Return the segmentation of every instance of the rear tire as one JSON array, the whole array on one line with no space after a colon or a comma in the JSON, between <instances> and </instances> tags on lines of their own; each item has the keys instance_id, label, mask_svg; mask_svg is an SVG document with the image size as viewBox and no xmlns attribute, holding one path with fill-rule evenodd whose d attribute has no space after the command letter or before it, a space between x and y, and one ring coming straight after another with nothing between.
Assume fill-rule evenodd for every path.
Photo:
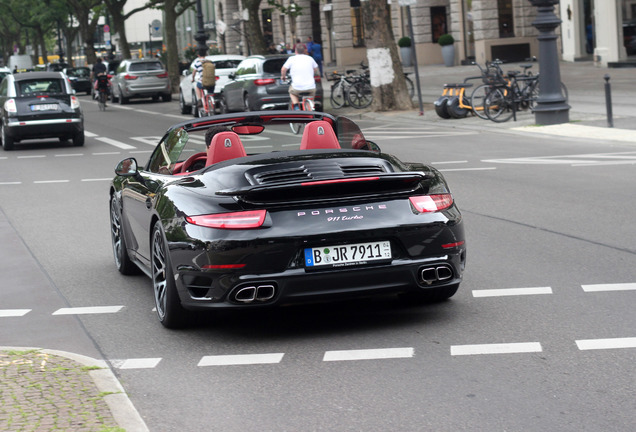
<instances>
[{"instance_id":1,"label":"rear tire","mask_svg":"<svg viewBox=\"0 0 636 432\"><path fill-rule=\"evenodd\" d=\"M219 108L219 113L221 114L225 114L229 112L223 95L220 95L217 101Z\"/></svg>"},{"instance_id":2,"label":"rear tire","mask_svg":"<svg viewBox=\"0 0 636 432\"><path fill-rule=\"evenodd\" d=\"M484 107L484 101L487 95L493 87L487 84L483 84L474 89L471 95L470 102L471 107L474 114L483 119L487 120L488 118L485 112Z\"/></svg>"},{"instance_id":3,"label":"rear tire","mask_svg":"<svg viewBox=\"0 0 636 432\"><path fill-rule=\"evenodd\" d=\"M85 136L84 131L81 131L73 136L73 146L78 147L83 146L85 142Z\"/></svg>"},{"instance_id":4,"label":"rear tire","mask_svg":"<svg viewBox=\"0 0 636 432\"><path fill-rule=\"evenodd\" d=\"M9 151L14 149L14 140L13 138L8 136L6 132L6 127L2 124L1 131L2 146L5 151Z\"/></svg>"},{"instance_id":5,"label":"rear tire","mask_svg":"<svg viewBox=\"0 0 636 432\"><path fill-rule=\"evenodd\" d=\"M251 111L249 103L249 99L247 94L245 94L243 99L244 105L244 111L248 112Z\"/></svg>"},{"instance_id":6,"label":"rear tire","mask_svg":"<svg viewBox=\"0 0 636 432\"><path fill-rule=\"evenodd\" d=\"M191 108L185 104L183 93L180 91L179 95L179 99L180 113L183 114L187 114L191 112Z\"/></svg>"},{"instance_id":7,"label":"rear tire","mask_svg":"<svg viewBox=\"0 0 636 432\"><path fill-rule=\"evenodd\" d=\"M154 227L152 236L151 247L152 261L151 266L153 287L156 309L159 320L164 327L174 329L181 328L188 324L188 315L186 310L182 306L178 294L172 270L169 252L163 229L160 222L156 222Z\"/></svg>"},{"instance_id":8,"label":"rear tire","mask_svg":"<svg viewBox=\"0 0 636 432\"><path fill-rule=\"evenodd\" d=\"M362 109L368 107L373 101L373 96L372 89L370 83L363 81L358 81L349 88L347 92L347 100L351 106L358 109Z\"/></svg>"}]
</instances>

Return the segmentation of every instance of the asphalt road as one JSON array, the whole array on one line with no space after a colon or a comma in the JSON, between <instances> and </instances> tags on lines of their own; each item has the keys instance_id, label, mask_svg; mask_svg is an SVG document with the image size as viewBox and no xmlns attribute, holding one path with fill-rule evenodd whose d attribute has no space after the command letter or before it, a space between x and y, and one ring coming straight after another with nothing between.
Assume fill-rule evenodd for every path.
<instances>
[{"instance_id":1,"label":"asphalt road","mask_svg":"<svg viewBox=\"0 0 636 432\"><path fill-rule=\"evenodd\" d=\"M636 424L636 349L619 347L635 343L636 319L634 312L636 273L634 174L636 151L634 144L560 138L554 139L439 126L405 124L393 119L359 122L368 137L403 160L430 162L444 172L465 218L468 246L468 264L463 285L450 302L422 307L407 307L392 299L305 306L247 313L227 313L202 317L197 327L182 331L168 331L159 324L153 311L152 288L148 277L122 277L113 265L108 218L108 181L118 160L132 155L143 161L163 131L183 118L176 103L136 103L99 112L95 103L81 96L86 118L87 141L82 149L56 143L36 143L0 154L0 216L22 241L0 247L3 274L0 308L30 310L22 316L0 317L0 345L41 346L107 359L151 431L217 430L232 431L385 431L460 430L505 431L627 431ZM68 308L87 308L84 314L59 315ZM19 252L30 260L11 260Z\"/></svg>"}]
</instances>

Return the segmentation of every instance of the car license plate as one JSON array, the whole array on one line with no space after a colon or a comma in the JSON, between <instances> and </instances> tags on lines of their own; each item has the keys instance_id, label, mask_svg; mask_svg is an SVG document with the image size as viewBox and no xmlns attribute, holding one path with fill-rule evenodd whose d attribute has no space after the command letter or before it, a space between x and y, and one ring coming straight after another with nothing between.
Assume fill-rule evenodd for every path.
<instances>
[{"instance_id":1,"label":"car license plate","mask_svg":"<svg viewBox=\"0 0 636 432\"><path fill-rule=\"evenodd\" d=\"M48 111L57 110L58 108L58 104L40 104L36 105L31 105L31 110L34 111Z\"/></svg>"},{"instance_id":2,"label":"car license plate","mask_svg":"<svg viewBox=\"0 0 636 432\"><path fill-rule=\"evenodd\" d=\"M365 264L372 261L390 260L392 258L391 253L391 246L389 241L374 242L344 245L324 246L313 248L307 248L304 250L305 256L305 264L306 268L314 268L323 266L336 267L340 267Z\"/></svg>"}]
</instances>

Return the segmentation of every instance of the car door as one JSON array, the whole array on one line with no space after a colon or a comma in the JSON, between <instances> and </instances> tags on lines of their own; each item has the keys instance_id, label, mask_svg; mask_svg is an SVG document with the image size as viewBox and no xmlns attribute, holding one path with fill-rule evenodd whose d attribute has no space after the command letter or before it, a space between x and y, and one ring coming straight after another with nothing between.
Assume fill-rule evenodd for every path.
<instances>
[{"instance_id":1,"label":"car door","mask_svg":"<svg viewBox=\"0 0 636 432\"><path fill-rule=\"evenodd\" d=\"M243 111L243 97L250 82L257 75L259 59L253 58L249 58L244 60L240 63L234 76L234 80L229 82L224 89L225 98L227 106L230 111Z\"/></svg>"}]
</instances>

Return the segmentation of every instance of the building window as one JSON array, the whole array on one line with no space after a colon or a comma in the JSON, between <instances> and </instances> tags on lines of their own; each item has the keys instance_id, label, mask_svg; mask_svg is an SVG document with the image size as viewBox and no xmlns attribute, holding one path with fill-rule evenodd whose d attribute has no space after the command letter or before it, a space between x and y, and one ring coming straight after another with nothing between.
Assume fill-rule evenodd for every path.
<instances>
[{"instance_id":1,"label":"building window","mask_svg":"<svg viewBox=\"0 0 636 432\"><path fill-rule=\"evenodd\" d=\"M352 39L353 47L361 47L365 46L364 41L364 32L362 18L362 13L360 5L360 0L350 0L351 14L352 35Z\"/></svg>"},{"instance_id":2,"label":"building window","mask_svg":"<svg viewBox=\"0 0 636 432\"><path fill-rule=\"evenodd\" d=\"M442 7L431 7L430 10L431 19L432 39L432 43L437 43L440 36L444 34L448 33L447 28L447 22L446 7L440 6Z\"/></svg>"},{"instance_id":3,"label":"building window","mask_svg":"<svg viewBox=\"0 0 636 432\"><path fill-rule=\"evenodd\" d=\"M514 32L513 11L512 0L497 0L498 6L499 28L499 34L500 38L514 37Z\"/></svg>"}]
</instances>

